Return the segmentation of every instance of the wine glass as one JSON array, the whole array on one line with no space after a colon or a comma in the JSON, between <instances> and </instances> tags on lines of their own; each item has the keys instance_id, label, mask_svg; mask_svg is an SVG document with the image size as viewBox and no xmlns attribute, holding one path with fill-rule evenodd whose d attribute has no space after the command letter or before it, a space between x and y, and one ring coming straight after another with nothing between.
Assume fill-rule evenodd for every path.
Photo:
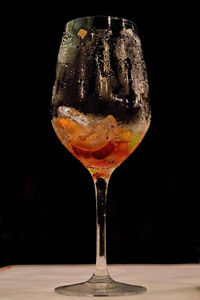
<instances>
[{"instance_id":1,"label":"wine glass","mask_svg":"<svg viewBox=\"0 0 200 300\"><path fill-rule=\"evenodd\" d=\"M126 295L144 292L147 288L118 282L111 278L108 272L106 262L106 196L109 179L113 171L132 153L142 140L149 127L151 115L148 92L148 80L139 37L134 23L122 18L107 16L90 16L71 20L66 25L59 51L56 72L56 78L53 90L51 111L52 115L52 125L58 137L62 143L90 172L94 181L96 196L96 266L92 277L86 282L63 286L56 288L56 292L66 295L101 296Z\"/></svg>"}]
</instances>

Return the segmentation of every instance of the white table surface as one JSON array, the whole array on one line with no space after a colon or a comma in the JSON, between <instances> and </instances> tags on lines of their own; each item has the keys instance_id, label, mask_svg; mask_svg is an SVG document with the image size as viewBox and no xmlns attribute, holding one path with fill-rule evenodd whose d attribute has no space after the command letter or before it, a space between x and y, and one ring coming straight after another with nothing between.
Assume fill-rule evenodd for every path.
<instances>
[{"instance_id":1,"label":"white table surface","mask_svg":"<svg viewBox=\"0 0 200 300\"><path fill-rule=\"evenodd\" d=\"M143 300L191 300L200 300L200 264L186 264L182 265L112 265L108 266L109 274L116 280L131 284L142 285L147 288L147 292L139 295L111 297L109 299L126 300L124 299ZM54 288L58 286L86 281L91 275L95 266L89 265L30 265L26 266L13 266L0 268L0 299L11 300L47 300L45 299L54 300L70 299L75 300L86 299L91 300L93 297L76 297L59 295L54 292ZM108 297L100 297L100 299L108 299Z\"/></svg>"}]
</instances>

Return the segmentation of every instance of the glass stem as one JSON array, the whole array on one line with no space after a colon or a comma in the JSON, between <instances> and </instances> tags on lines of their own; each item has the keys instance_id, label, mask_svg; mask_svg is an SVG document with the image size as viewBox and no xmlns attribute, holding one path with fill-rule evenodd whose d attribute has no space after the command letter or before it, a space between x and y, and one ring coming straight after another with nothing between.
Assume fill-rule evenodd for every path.
<instances>
[{"instance_id":1,"label":"glass stem","mask_svg":"<svg viewBox=\"0 0 200 300\"><path fill-rule=\"evenodd\" d=\"M106 251L106 208L107 196L108 180L100 177L96 179L94 179L96 198L96 265L95 270L93 276L93 278L99 279L102 278L102 279L109 278L109 274L107 270Z\"/></svg>"}]
</instances>

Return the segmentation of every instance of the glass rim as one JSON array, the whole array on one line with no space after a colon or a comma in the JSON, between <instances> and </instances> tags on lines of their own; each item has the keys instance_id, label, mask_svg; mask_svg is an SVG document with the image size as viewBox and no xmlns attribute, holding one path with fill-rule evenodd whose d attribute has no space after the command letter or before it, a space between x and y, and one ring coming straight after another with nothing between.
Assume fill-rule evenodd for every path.
<instances>
[{"instance_id":1,"label":"glass rim","mask_svg":"<svg viewBox=\"0 0 200 300\"><path fill-rule=\"evenodd\" d=\"M133 25L137 25L134 22L126 18L116 16L104 15L87 15L89 16L80 17L72 19L69 20L66 24L73 21L77 21L83 19L81 20L86 19L90 19L97 18L101 19L108 18L118 20L123 20L124 22L131 23Z\"/></svg>"},{"instance_id":2,"label":"glass rim","mask_svg":"<svg viewBox=\"0 0 200 300\"><path fill-rule=\"evenodd\" d=\"M106 15L90 15L88 16L80 17L72 19L66 22L65 27L65 31L68 31L68 29L73 23L80 22L85 20L92 21L96 19L97 20L108 20L108 24L111 23L112 20L114 20L124 23L124 25L127 24L131 25L136 33L137 33L137 25L132 21L128 19L122 17Z\"/></svg>"}]
</instances>

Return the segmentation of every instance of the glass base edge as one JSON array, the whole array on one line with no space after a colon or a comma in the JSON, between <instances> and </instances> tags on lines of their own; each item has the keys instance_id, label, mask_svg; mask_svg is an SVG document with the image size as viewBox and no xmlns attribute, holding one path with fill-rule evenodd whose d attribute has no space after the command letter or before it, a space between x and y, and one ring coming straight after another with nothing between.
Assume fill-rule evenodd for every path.
<instances>
[{"instance_id":1,"label":"glass base edge","mask_svg":"<svg viewBox=\"0 0 200 300\"><path fill-rule=\"evenodd\" d=\"M61 294L61 295L76 296L118 296L129 295L138 294L146 292L147 289L145 287L123 283L112 280L109 282L98 282L96 283L88 281L81 283L57 287L54 292Z\"/></svg>"}]
</instances>

